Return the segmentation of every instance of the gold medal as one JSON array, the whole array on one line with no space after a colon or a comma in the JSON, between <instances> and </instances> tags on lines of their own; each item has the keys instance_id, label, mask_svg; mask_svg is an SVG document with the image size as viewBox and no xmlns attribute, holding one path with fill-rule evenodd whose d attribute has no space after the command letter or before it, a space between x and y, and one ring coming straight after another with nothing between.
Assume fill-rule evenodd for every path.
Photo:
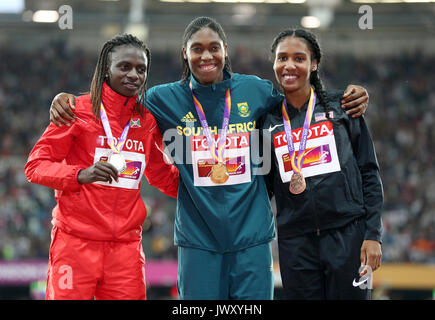
<instances>
[{"instance_id":1,"label":"gold medal","mask_svg":"<svg viewBox=\"0 0 435 320\"><path fill-rule=\"evenodd\" d=\"M225 164L221 162L218 163L212 166L210 178L214 183L219 184L225 183L228 180L229 176L227 168Z\"/></svg>"},{"instance_id":2,"label":"gold medal","mask_svg":"<svg viewBox=\"0 0 435 320\"><path fill-rule=\"evenodd\" d=\"M295 173L292 175L289 187L289 191L293 194L299 194L303 192L306 188L306 183L302 173L298 172L300 173Z\"/></svg>"}]
</instances>

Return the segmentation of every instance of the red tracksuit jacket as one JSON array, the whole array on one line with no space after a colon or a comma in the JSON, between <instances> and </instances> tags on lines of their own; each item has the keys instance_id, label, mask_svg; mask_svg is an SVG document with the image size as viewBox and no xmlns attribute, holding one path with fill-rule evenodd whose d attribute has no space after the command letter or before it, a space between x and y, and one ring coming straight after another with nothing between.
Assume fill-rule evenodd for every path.
<instances>
[{"instance_id":1,"label":"red tracksuit jacket","mask_svg":"<svg viewBox=\"0 0 435 320\"><path fill-rule=\"evenodd\" d=\"M52 224L66 232L79 237L92 240L131 241L141 239L142 225L146 217L146 208L140 196L141 179L144 173L150 184L158 188L164 193L173 197L177 197L178 181L178 170L173 166L166 164L163 159L161 134L153 116L147 110L145 118L133 112L137 97L127 98L116 93L105 83L102 93L102 100L107 113L113 137L119 138L126 123L131 120L131 126L122 151L127 163L127 169L119 175L119 182L114 181L110 184L106 182L98 182L80 185L77 180L78 170L87 168L100 160L105 161L110 150L102 123L93 117L90 96L84 95L77 98L75 112L78 119L70 126L57 127L53 124L49 125L31 152L25 167L26 176L29 181L55 189L57 204L53 210Z\"/></svg>"}]
</instances>

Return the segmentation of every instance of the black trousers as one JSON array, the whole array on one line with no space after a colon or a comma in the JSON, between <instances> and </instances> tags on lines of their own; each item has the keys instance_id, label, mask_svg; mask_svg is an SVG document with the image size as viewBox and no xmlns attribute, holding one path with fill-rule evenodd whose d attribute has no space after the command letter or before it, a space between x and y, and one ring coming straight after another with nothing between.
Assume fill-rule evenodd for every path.
<instances>
[{"instance_id":1,"label":"black trousers","mask_svg":"<svg viewBox=\"0 0 435 320\"><path fill-rule=\"evenodd\" d=\"M343 227L319 232L321 233L308 234L288 239L278 238L280 270L283 286L287 299L296 300L369 300L371 296L371 291L367 283L357 286L353 286L353 281L360 281L359 270L361 265L360 258L360 252L365 232L365 219L358 219Z\"/></svg>"}]
</instances>

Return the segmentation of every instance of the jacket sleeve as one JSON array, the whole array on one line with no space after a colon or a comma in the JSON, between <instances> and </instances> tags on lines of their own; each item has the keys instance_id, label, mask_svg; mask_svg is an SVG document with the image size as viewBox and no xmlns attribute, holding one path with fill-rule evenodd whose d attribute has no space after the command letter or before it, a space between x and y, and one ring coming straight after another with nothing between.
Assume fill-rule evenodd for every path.
<instances>
[{"instance_id":1,"label":"jacket sleeve","mask_svg":"<svg viewBox=\"0 0 435 320\"><path fill-rule=\"evenodd\" d=\"M363 117L350 120L350 131L353 149L361 175L362 183L364 205L366 212L366 229L365 240L375 240L381 243L382 225L381 215L384 197L382 184L379 171L379 167L373 142L367 125Z\"/></svg>"},{"instance_id":2,"label":"jacket sleeve","mask_svg":"<svg viewBox=\"0 0 435 320\"><path fill-rule=\"evenodd\" d=\"M259 149L264 153L259 156L263 156L263 162L269 161L270 165L268 166L263 165L263 169L267 167L268 171L263 170L263 174L266 187L268 193L269 199L272 199L274 195L274 179L275 181L274 172L275 168L274 167L275 164L274 159L274 151L272 151L272 137L264 127L264 124L266 115L263 115L258 121L256 127L259 131L260 139L260 144Z\"/></svg>"},{"instance_id":3,"label":"jacket sleeve","mask_svg":"<svg viewBox=\"0 0 435 320\"><path fill-rule=\"evenodd\" d=\"M147 121L152 120L153 124L147 137L146 146L146 162L145 175L150 185L154 186L167 195L176 198L178 193L179 172L175 166L171 164L167 156L163 152L163 141L161 133L152 115L148 111L145 117L148 117Z\"/></svg>"},{"instance_id":4,"label":"jacket sleeve","mask_svg":"<svg viewBox=\"0 0 435 320\"><path fill-rule=\"evenodd\" d=\"M70 127L66 126L58 127L51 123L47 128L30 153L24 169L26 176L29 182L43 185L53 189L65 191L73 191L80 190L81 185L77 181L78 172L83 168L77 165L68 165L65 160L73 143L75 133L77 132L77 125L73 123Z\"/></svg>"},{"instance_id":5,"label":"jacket sleeve","mask_svg":"<svg viewBox=\"0 0 435 320\"><path fill-rule=\"evenodd\" d=\"M281 103L283 99L283 95L276 89L271 81L263 79L261 79L261 84L262 84L261 88L263 95L264 99L265 97L264 105L262 106L260 115L264 115L270 112L275 109L277 105Z\"/></svg>"}]
</instances>

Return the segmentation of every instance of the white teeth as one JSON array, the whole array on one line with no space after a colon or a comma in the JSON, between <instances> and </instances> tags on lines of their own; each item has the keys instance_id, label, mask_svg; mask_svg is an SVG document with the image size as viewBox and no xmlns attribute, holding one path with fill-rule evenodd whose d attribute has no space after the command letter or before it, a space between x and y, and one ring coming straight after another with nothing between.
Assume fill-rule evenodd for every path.
<instances>
[{"instance_id":1,"label":"white teeth","mask_svg":"<svg viewBox=\"0 0 435 320\"><path fill-rule=\"evenodd\" d=\"M293 80L297 78L297 76L295 75L285 75L282 77L286 80Z\"/></svg>"},{"instance_id":2,"label":"white teeth","mask_svg":"<svg viewBox=\"0 0 435 320\"><path fill-rule=\"evenodd\" d=\"M201 66L200 66L202 70L208 71L214 69L215 66L213 65L203 65Z\"/></svg>"}]
</instances>

